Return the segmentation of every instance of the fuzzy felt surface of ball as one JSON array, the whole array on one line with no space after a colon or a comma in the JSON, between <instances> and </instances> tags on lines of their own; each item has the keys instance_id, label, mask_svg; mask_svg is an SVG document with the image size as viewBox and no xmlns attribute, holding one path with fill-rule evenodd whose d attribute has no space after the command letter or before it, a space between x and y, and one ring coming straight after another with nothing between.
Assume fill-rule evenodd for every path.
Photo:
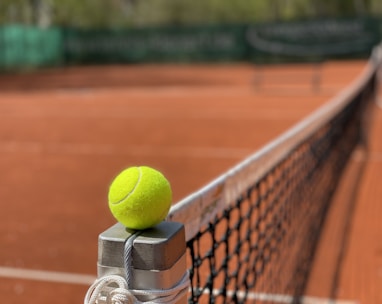
<instances>
[{"instance_id":1,"label":"fuzzy felt surface of ball","mask_svg":"<svg viewBox=\"0 0 382 304\"><path fill-rule=\"evenodd\" d=\"M109 187L108 200L108 204L111 212L118 222L130 229L137 230L142 230L153 227L158 224L166 218L172 203L172 190L169 182L162 173L150 167L143 166L137 167L130 167L124 170L116 176Z\"/></svg>"}]
</instances>

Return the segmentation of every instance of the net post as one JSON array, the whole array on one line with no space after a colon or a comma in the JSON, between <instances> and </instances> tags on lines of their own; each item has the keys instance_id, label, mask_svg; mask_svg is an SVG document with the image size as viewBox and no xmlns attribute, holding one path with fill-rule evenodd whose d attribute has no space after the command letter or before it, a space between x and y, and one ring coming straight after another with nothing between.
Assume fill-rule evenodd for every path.
<instances>
[{"instance_id":1,"label":"net post","mask_svg":"<svg viewBox=\"0 0 382 304\"><path fill-rule=\"evenodd\" d=\"M264 74L263 67L261 63L255 63L254 66L254 70L253 83L255 90L260 91L263 82Z\"/></svg>"},{"instance_id":2,"label":"net post","mask_svg":"<svg viewBox=\"0 0 382 304\"><path fill-rule=\"evenodd\" d=\"M382 42L381 42L372 49L371 56L371 60L374 65L375 65L376 71L376 82L375 84L377 87L376 91L378 92L382 78ZM375 102L378 107L382 109L382 99L380 96L380 94L376 94L375 98Z\"/></svg>"},{"instance_id":3,"label":"net post","mask_svg":"<svg viewBox=\"0 0 382 304\"><path fill-rule=\"evenodd\" d=\"M186 262L186 247L184 226L176 222L163 222L152 228L138 232L127 229L118 223L101 233L98 239L98 252L97 273L98 279L112 275L117 275L126 279L128 290L133 290L138 301L142 302L151 301L163 295L158 296L158 294L166 290L172 290L182 279L189 281ZM182 290L171 303L178 304L183 304L187 303L187 288ZM130 251L131 259L130 268L126 262L127 251ZM157 303L168 303L165 301ZM174 299L174 294L170 296Z\"/></svg>"},{"instance_id":4,"label":"net post","mask_svg":"<svg viewBox=\"0 0 382 304\"><path fill-rule=\"evenodd\" d=\"M319 93L321 89L322 79L322 61L318 60L313 63L312 83L312 85L314 93L318 94Z\"/></svg>"}]
</instances>

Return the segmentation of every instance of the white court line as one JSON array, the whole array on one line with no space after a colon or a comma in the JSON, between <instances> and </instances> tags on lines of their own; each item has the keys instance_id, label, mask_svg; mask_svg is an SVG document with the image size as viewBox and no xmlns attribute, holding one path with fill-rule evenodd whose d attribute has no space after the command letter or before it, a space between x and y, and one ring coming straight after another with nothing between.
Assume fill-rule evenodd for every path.
<instances>
[{"instance_id":1,"label":"white court line","mask_svg":"<svg viewBox=\"0 0 382 304\"><path fill-rule=\"evenodd\" d=\"M367 158L367 161L374 162L382 162L382 153L378 152L373 152L369 154Z\"/></svg>"},{"instance_id":2,"label":"white court line","mask_svg":"<svg viewBox=\"0 0 382 304\"><path fill-rule=\"evenodd\" d=\"M248 299L259 300L264 302L281 303L295 303L294 301L294 297L288 295L284 295L259 293L248 293ZM345 300L341 300L324 298L307 296L304 296L299 298L299 303L304 304L357 304L359 303L355 301Z\"/></svg>"},{"instance_id":3,"label":"white court line","mask_svg":"<svg viewBox=\"0 0 382 304\"><path fill-rule=\"evenodd\" d=\"M5 267L0 266L0 278L16 279L20 279L36 281L41 281L55 283L60 283L82 285L87 285L89 286L94 283L96 277L91 275L62 272L42 270L35 270L19 268ZM258 293L249 292L246 297L250 300L258 300L260 301L284 304L293 303L294 298L289 295ZM359 302L344 300L336 300L324 298L303 296L299 299L301 304L356 304ZM243 298L246 294L240 291L236 293L238 297ZM232 296L234 292L228 290L228 296ZM213 290L213 294L219 294L218 290Z\"/></svg>"},{"instance_id":4,"label":"white court line","mask_svg":"<svg viewBox=\"0 0 382 304\"><path fill-rule=\"evenodd\" d=\"M360 152L355 152L357 153L353 153L352 159L356 161L376 162L382 162L382 153L380 152L366 152L368 153Z\"/></svg>"},{"instance_id":5,"label":"white court line","mask_svg":"<svg viewBox=\"0 0 382 304\"><path fill-rule=\"evenodd\" d=\"M267 303L267 302L285 304L292 304L296 300L293 296L280 294L258 293L252 292L248 292L245 296L245 292L241 291L237 291L235 295L239 298L243 298L245 297L249 300L254 300L261 301ZM308 296L303 296L298 299L298 303L305 304L359 304L359 301L347 300L341 300L325 298ZM231 291L227 291L228 298L229 297L233 296L234 292ZM218 290L214 289L212 294L216 295L220 294ZM204 291L205 294L209 293L208 291Z\"/></svg>"},{"instance_id":6,"label":"white court line","mask_svg":"<svg viewBox=\"0 0 382 304\"><path fill-rule=\"evenodd\" d=\"M80 285L91 285L97 277L91 275L79 274L63 272L40 270L25 269L21 268L3 267L0 266L0 277L6 278L21 279L37 281L42 281L60 283L64 283Z\"/></svg>"},{"instance_id":7,"label":"white court line","mask_svg":"<svg viewBox=\"0 0 382 304\"><path fill-rule=\"evenodd\" d=\"M70 155L99 155L103 156L118 155L146 156L177 157L225 159L241 159L254 153L255 149L241 148L217 147L183 147L169 146L165 147L149 146L130 146L124 147L108 144L65 143L56 142L20 141L0 141L0 153L10 153L47 154ZM353 154L353 160L360 161L382 162L382 153L378 152L370 152L366 155L363 153L357 153Z\"/></svg>"},{"instance_id":8,"label":"white court line","mask_svg":"<svg viewBox=\"0 0 382 304\"><path fill-rule=\"evenodd\" d=\"M35 108L19 109L12 111L1 111L0 117L11 118L37 118L50 119L54 118L58 119L69 118L82 120L87 119L109 118L112 119L168 119L197 120L232 120L236 121L251 120L282 120L298 119L305 116L310 111L305 109L257 109L254 111L249 111L245 109L204 109L203 111L187 110L187 112L178 110L164 109L132 109L124 106L119 108L115 107L99 109L95 108L91 108L86 111L77 111L73 109L68 110L62 109L46 108L42 109L37 107Z\"/></svg>"},{"instance_id":9,"label":"white court line","mask_svg":"<svg viewBox=\"0 0 382 304\"><path fill-rule=\"evenodd\" d=\"M378 96L376 99L376 101L375 101L377 106L381 109L382 109L382 96Z\"/></svg>"},{"instance_id":10,"label":"white court line","mask_svg":"<svg viewBox=\"0 0 382 304\"><path fill-rule=\"evenodd\" d=\"M141 156L144 155L148 156L152 155L166 157L182 157L199 158L240 159L254 152L252 149L241 148L207 147L171 147L143 146L131 146L123 147L107 144L100 144L72 143L46 142L48 143L28 141L21 142L15 141L9 141L7 142L0 142L0 153L25 153L42 154L46 153L50 154L69 155L131 155Z\"/></svg>"}]
</instances>

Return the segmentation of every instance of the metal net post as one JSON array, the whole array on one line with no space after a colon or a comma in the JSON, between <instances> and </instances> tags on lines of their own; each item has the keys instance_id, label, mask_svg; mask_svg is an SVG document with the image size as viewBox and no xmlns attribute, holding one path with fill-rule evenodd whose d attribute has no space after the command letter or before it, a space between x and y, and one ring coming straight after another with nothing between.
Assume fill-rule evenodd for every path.
<instances>
[{"instance_id":1,"label":"metal net post","mask_svg":"<svg viewBox=\"0 0 382 304\"><path fill-rule=\"evenodd\" d=\"M189 280L186 262L186 245L184 228L182 224L175 222L163 222L152 228L138 232L127 229L119 223L111 227L99 235L98 260L98 281L108 277L117 276L124 278L126 284L126 290L135 297L134 303L144 303L150 301L157 301L154 303L166 303L183 304L187 302L188 280ZM94 303L101 304L109 296L104 294L99 296L98 300Z\"/></svg>"}]
</instances>

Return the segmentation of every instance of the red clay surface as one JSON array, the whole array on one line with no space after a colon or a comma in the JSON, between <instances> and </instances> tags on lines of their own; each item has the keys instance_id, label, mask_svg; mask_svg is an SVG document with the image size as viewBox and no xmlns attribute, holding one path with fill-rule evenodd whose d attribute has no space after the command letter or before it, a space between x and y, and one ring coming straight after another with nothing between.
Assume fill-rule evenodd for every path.
<instances>
[{"instance_id":1,"label":"red clay surface","mask_svg":"<svg viewBox=\"0 0 382 304\"><path fill-rule=\"evenodd\" d=\"M173 65L71 68L44 71L38 74L0 75L0 199L3 211L0 216L0 269L4 271L0 278L0 291L3 303L81 303L92 278L96 275L97 235L116 222L108 210L106 200L109 182L121 169L133 165L149 165L161 170L172 183L175 202L206 184L281 133L329 99L359 74L365 62L328 62L321 67L321 88L318 93L313 91L311 82L315 72L312 66L284 67L272 67L261 72L249 65ZM359 195L362 202L374 199L374 203L365 209L357 204L349 242L349 254L344 257L337 295L340 299L359 300L363 303L380 303L382 299L382 235L377 215L379 211L376 198L382 198L381 187L376 184L381 171L382 147L374 130L372 150ZM376 107L375 128L382 130L381 110ZM312 288L312 296L328 297L328 292ZM40 281L36 273L28 280L28 270L42 270ZM62 272L77 275L70 283L63 283L66 277ZM253 83L258 74L262 76L259 88L255 89ZM26 270L19 278L12 278L18 270ZM372 216L372 221L364 221Z\"/></svg>"}]
</instances>

